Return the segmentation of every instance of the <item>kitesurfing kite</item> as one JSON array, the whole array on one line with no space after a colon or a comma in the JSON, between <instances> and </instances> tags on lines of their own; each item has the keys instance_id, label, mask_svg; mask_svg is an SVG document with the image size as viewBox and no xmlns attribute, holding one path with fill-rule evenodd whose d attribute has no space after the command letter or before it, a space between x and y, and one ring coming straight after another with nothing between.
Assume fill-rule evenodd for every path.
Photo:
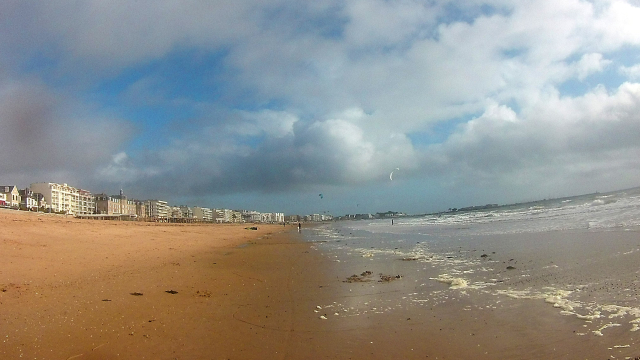
<instances>
[{"instance_id":1,"label":"kitesurfing kite","mask_svg":"<svg viewBox=\"0 0 640 360\"><path fill-rule=\"evenodd\" d=\"M395 170L394 170L390 173L390 177L389 175L391 182L393 179L393 175L394 171L397 171L401 169L399 168L395 168Z\"/></svg>"}]
</instances>

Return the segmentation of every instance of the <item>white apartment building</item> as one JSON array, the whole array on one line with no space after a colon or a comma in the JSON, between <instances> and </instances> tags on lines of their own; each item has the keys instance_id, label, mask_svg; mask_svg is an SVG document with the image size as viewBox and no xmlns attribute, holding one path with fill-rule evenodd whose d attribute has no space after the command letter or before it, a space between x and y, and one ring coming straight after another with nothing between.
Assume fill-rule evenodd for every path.
<instances>
[{"instance_id":1,"label":"white apartment building","mask_svg":"<svg viewBox=\"0 0 640 360\"><path fill-rule=\"evenodd\" d=\"M244 221L249 222L257 223L258 222L264 222L264 219L261 213L256 211L243 211L242 218L243 216Z\"/></svg>"},{"instance_id":2,"label":"white apartment building","mask_svg":"<svg viewBox=\"0 0 640 360\"><path fill-rule=\"evenodd\" d=\"M32 183L29 189L35 193L42 193L46 206L54 212L62 212L72 215L93 214L96 205L93 201L93 197L89 191L75 188L66 184L48 183Z\"/></svg>"},{"instance_id":3,"label":"white apartment building","mask_svg":"<svg viewBox=\"0 0 640 360\"><path fill-rule=\"evenodd\" d=\"M181 217L184 218L190 219L194 218L194 215L193 208L189 207L190 206L181 205L180 207L179 205L179 210L181 213Z\"/></svg>"},{"instance_id":4,"label":"white apartment building","mask_svg":"<svg viewBox=\"0 0 640 360\"><path fill-rule=\"evenodd\" d=\"M272 214L270 213L261 213L261 222L264 223L271 223L273 222L272 218Z\"/></svg>"},{"instance_id":5,"label":"white apartment building","mask_svg":"<svg viewBox=\"0 0 640 360\"><path fill-rule=\"evenodd\" d=\"M180 207L172 206L174 207L170 207L171 212L171 218L176 219L183 218L183 215Z\"/></svg>"},{"instance_id":6,"label":"white apartment building","mask_svg":"<svg viewBox=\"0 0 640 360\"><path fill-rule=\"evenodd\" d=\"M145 202L146 208L147 217L158 219L167 219L171 214L171 207L169 207L166 201L158 200L149 200Z\"/></svg>"},{"instance_id":7,"label":"white apartment building","mask_svg":"<svg viewBox=\"0 0 640 360\"><path fill-rule=\"evenodd\" d=\"M266 223L282 223L285 221L284 218L284 213L260 213L261 222Z\"/></svg>"},{"instance_id":8,"label":"white apartment building","mask_svg":"<svg viewBox=\"0 0 640 360\"><path fill-rule=\"evenodd\" d=\"M229 223L238 222L242 222L243 218L242 213L240 212L228 209L213 209L216 214L216 221L219 222Z\"/></svg>"},{"instance_id":9,"label":"white apartment building","mask_svg":"<svg viewBox=\"0 0 640 360\"><path fill-rule=\"evenodd\" d=\"M285 217L284 213L272 213L272 221L275 223L284 223L285 221Z\"/></svg>"},{"instance_id":10,"label":"white apartment building","mask_svg":"<svg viewBox=\"0 0 640 360\"><path fill-rule=\"evenodd\" d=\"M78 214L91 214L95 213L96 206L94 196L90 192L86 190L78 189Z\"/></svg>"},{"instance_id":11,"label":"white apartment building","mask_svg":"<svg viewBox=\"0 0 640 360\"><path fill-rule=\"evenodd\" d=\"M203 221L213 221L213 213L211 209L207 208L198 207L194 207L192 208L193 212L193 217L197 219L199 219Z\"/></svg>"}]
</instances>

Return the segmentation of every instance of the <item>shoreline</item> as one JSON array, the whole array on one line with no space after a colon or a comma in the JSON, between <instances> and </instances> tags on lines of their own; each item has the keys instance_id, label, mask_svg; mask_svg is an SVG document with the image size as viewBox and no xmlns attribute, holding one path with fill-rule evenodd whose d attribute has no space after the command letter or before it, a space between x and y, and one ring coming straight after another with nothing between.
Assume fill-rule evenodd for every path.
<instances>
[{"instance_id":1,"label":"shoreline","mask_svg":"<svg viewBox=\"0 0 640 360\"><path fill-rule=\"evenodd\" d=\"M448 288L447 284L429 280L427 290L409 276L390 282L377 282L378 273L406 275L401 267L417 265L399 260L375 265L368 257L351 262L340 262L324 253L316 243L304 241L305 227L300 235L295 226L257 225L258 230L246 230L247 225L217 225L137 223L0 215L0 324L0 358L57 359L308 359L457 359L482 358L539 359L600 359L638 352L616 341L631 335L620 327L607 329L611 336L584 338L573 333L582 330L583 321L563 315L544 300L488 299L496 305L485 307L487 299ZM397 305L396 297L409 291L428 292L428 302L423 305ZM364 269L373 271L373 281L348 283L346 279Z\"/></svg>"},{"instance_id":2,"label":"shoreline","mask_svg":"<svg viewBox=\"0 0 640 360\"><path fill-rule=\"evenodd\" d=\"M353 248L340 249L325 247L326 256L334 261L334 266L343 281L366 270L374 275L360 276L366 280L343 284L335 294L336 308L348 312L330 319L337 327L358 324L360 328L344 334L344 339L360 338L361 349L372 349L359 358L446 359L634 359L640 354L635 329L637 313L637 293L636 286L639 231L621 230L550 232L484 237L483 241L450 240L449 246L455 253L426 254L422 261L405 261L406 251L393 256L393 251L382 250L375 255L363 243ZM609 302L598 304L594 303L596 292L582 291L580 284L589 283L592 274L614 279L611 290L618 286L627 295L617 306ZM377 274L400 274L401 278L390 283L379 283ZM531 254L528 246L517 250L517 244L537 244L542 248ZM559 290L562 284L575 285L572 297ZM442 280L449 273L465 281L459 284ZM504 270L511 257L518 260L517 270ZM480 254L496 250L495 260L481 260ZM555 266L537 274L533 269L543 267L551 261ZM536 289L547 289L548 295L538 294ZM350 242L348 236L337 240L344 243ZM484 287L496 278L496 286ZM517 286L512 293L501 290ZM558 276L555 281L555 271L562 271ZM389 349L381 344L394 344ZM452 264L447 265L449 254Z\"/></svg>"}]
</instances>

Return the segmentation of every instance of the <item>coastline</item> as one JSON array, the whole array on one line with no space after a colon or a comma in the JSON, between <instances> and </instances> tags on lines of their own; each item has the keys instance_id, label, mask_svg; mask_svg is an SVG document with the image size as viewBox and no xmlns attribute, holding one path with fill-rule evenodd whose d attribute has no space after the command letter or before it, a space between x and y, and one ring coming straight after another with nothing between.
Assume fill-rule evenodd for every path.
<instances>
[{"instance_id":1,"label":"coastline","mask_svg":"<svg viewBox=\"0 0 640 360\"><path fill-rule=\"evenodd\" d=\"M0 358L57 359L177 359L278 358L298 347L293 344L313 331L308 324L319 323L310 309L309 287L315 287L322 272L307 272L307 267L322 259L309 252L310 245L301 241L293 227L258 224L258 230L246 230L247 225L152 224L146 223L81 220L24 213L1 212L0 217L0 251L2 258L0 265L0 335L2 342Z\"/></svg>"},{"instance_id":2,"label":"coastline","mask_svg":"<svg viewBox=\"0 0 640 360\"><path fill-rule=\"evenodd\" d=\"M639 229L616 228L601 230L557 231L485 237L476 243L461 239L448 239L447 244L456 252L426 253L414 261L405 261L407 254L403 249L377 251L360 243L353 248L340 245L324 247L325 256L334 261L333 267L342 280L366 270L371 273L361 282L343 283L335 288L332 308L339 311L328 320L338 329L343 329L341 345L345 348L334 358L351 358L347 354L359 354L352 358L445 359L636 359L639 354L637 336L637 264L640 254L638 242ZM625 296L598 300L597 295L618 289ZM403 275L400 279L387 283L378 281L378 274ZM350 240L351 234L328 241L345 244L362 237L354 232L354 239ZM442 280L453 274L465 280L459 284ZM518 261L515 270L504 270L512 257ZM496 259L480 260L485 250ZM559 289L574 289L571 297ZM402 242L392 244L403 247Z\"/></svg>"},{"instance_id":3,"label":"coastline","mask_svg":"<svg viewBox=\"0 0 640 360\"><path fill-rule=\"evenodd\" d=\"M410 275L401 266L416 266L414 262L393 261L378 265L363 257L351 262L337 262L314 243L305 241L305 227L300 235L294 226L257 224L258 230L245 230L246 225L163 224L86 220L1 212L0 217L0 290L0 358L57 359L329 359L456 359L484 358L537 359L603 359L615 354L618 359L637 355L634 344L620 341L634 335L621 328L607 328L608 336L588 338L574 334L583 330L584 321L564 315L545 301L473 296L431 279L425 288L409 276L390 282L377 282L377 273ZM397 306L398 294L422 290L429 295L428 302ZM374 281L347 283L346 277L363 270L373 270ZM490 308L480 304L495 303Z\"/></svg>"}]
</instances>

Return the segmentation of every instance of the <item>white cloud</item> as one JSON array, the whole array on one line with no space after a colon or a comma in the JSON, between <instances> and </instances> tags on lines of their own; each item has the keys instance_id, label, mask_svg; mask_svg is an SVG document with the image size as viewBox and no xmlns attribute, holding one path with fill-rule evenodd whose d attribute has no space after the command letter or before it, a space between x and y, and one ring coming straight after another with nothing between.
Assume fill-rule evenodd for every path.
<instances>
[{"instance_id":1,"label":"white cloud","mask_svg":"<svg viewBox=\"0 0 640 360\"><path fill-rule=\"evenodd\" d=\"M594 73L603 71L605 67L613 62L610 60L603 59L603 55L599 53L590 53L588 54L584 54L581 58L576 64L576 70L578 75L578 79L583 80L588 76Z\"/></svg>"},{"instance_id":2,"label":"white cloud","mask_svg":"<svg viewBox=\"0 0 640 360\"><path fill-rule=\"evenodd\" d=\"M433 6L423 2L411 0L406 0L390 2L379 0L357 0L347 2L345 12L348 16L349 20L345 28L345 40L352 46L356 48L373 46L377 48L384 46L395 48L405 45L413 38L422 34L423 29L434 26L436 12Z\"/></svg>"},{"instance_id":3,"label":"white cloud","mask_svg":"<svg viewBox=\"0 0 640 360\"><path fill-rule=\"evenodd\" d=\"M467 182L477 182L509 184L519 184L536 187L540 184L557 183L559 189L570 184L597 184L622 187L635 185L633 177L628 174L636 173L640 160L640 123L637 116L640 111L640 84L626 83L610 94L602 86L583 96L574 98L551 96L538 104L520 118L508 107L492 105L483 115L463 126L444 144L431 147L428 160L439 169ZM570 187L565 187L566 193L572 193Z\"/></svg>"},{"instance_id":4,"label":"white cloud","mask_svg":"<svg viewBox=\"0 0 640 360\"><path fill-rule=\"evenodd\" d=\"M621 174L636 163L638 84L626 83L614 90L601 86L578 96L561 93L562 84L614 68L631 80L640 78L639 65L625 66L622 60L637 57L640 40L640 6L629 1L477 1L454 4L447 1L364 1L305 3L284 0L256 1L95 1L57 5L13 2L6 22L0 25L0 75L7 85L0 88L0 114L15 136L2 145L3 150L21 149L25 163L45 169L75 169L87 166L111 181L184 182L184 190L277 188L279 183L299 187L311 181L339 184L363 183L386 177L389 170L400 166L407 175L434 177L446 173L458 181L472 183L478 180L525 183L548 182L555 176L575 179L598 171ZM135 118L159 108L175 106L177 121L190 124L168 134L153 152L123 150L131 130L128 122L104 113L110 105ZM201 81L211 87L211 94L192 85L195 80L164 77L162 64L170 67L169 56L186 50L219 55L210 72L225 75ZM423 152L412 144L408 134L430 131L453 120L461 124L449 138ZM112 105L112 97L93 107L80 99L96 99L95 86L129 81L115 98L127 103ZM24 143L31 135L51 152L36 156ZM189 89L183 93L173 93L178 88Z\"/></svg>"},{"instance_id":5,"label":"white cloud","mask_svg":"<svg viewBox=\"0 0 640 360\"><path fill-rule=\"evenodd\" d=\"M296 115L285 112L265 109L258 112L242 111L238 111L242 120L237 122L228 124L226 131L231 134L236 134L248 136L259 136L264 134L272 137L279 138L291 135L293 131L294 124L299 120Z\"/></svg>"},{"instance_id":6,"label":"white cloud","mask_svg":"<svg viewBox=\"0 0 640 360\"><path fill-rule=\"evenodd\" d=\"M635 64L635 65L627 67L628 66L621 66L619 69L619 73L620 73L626 76L630 79L635 80L640 79L640 64Z\"/></svg>"}]
</instances>

